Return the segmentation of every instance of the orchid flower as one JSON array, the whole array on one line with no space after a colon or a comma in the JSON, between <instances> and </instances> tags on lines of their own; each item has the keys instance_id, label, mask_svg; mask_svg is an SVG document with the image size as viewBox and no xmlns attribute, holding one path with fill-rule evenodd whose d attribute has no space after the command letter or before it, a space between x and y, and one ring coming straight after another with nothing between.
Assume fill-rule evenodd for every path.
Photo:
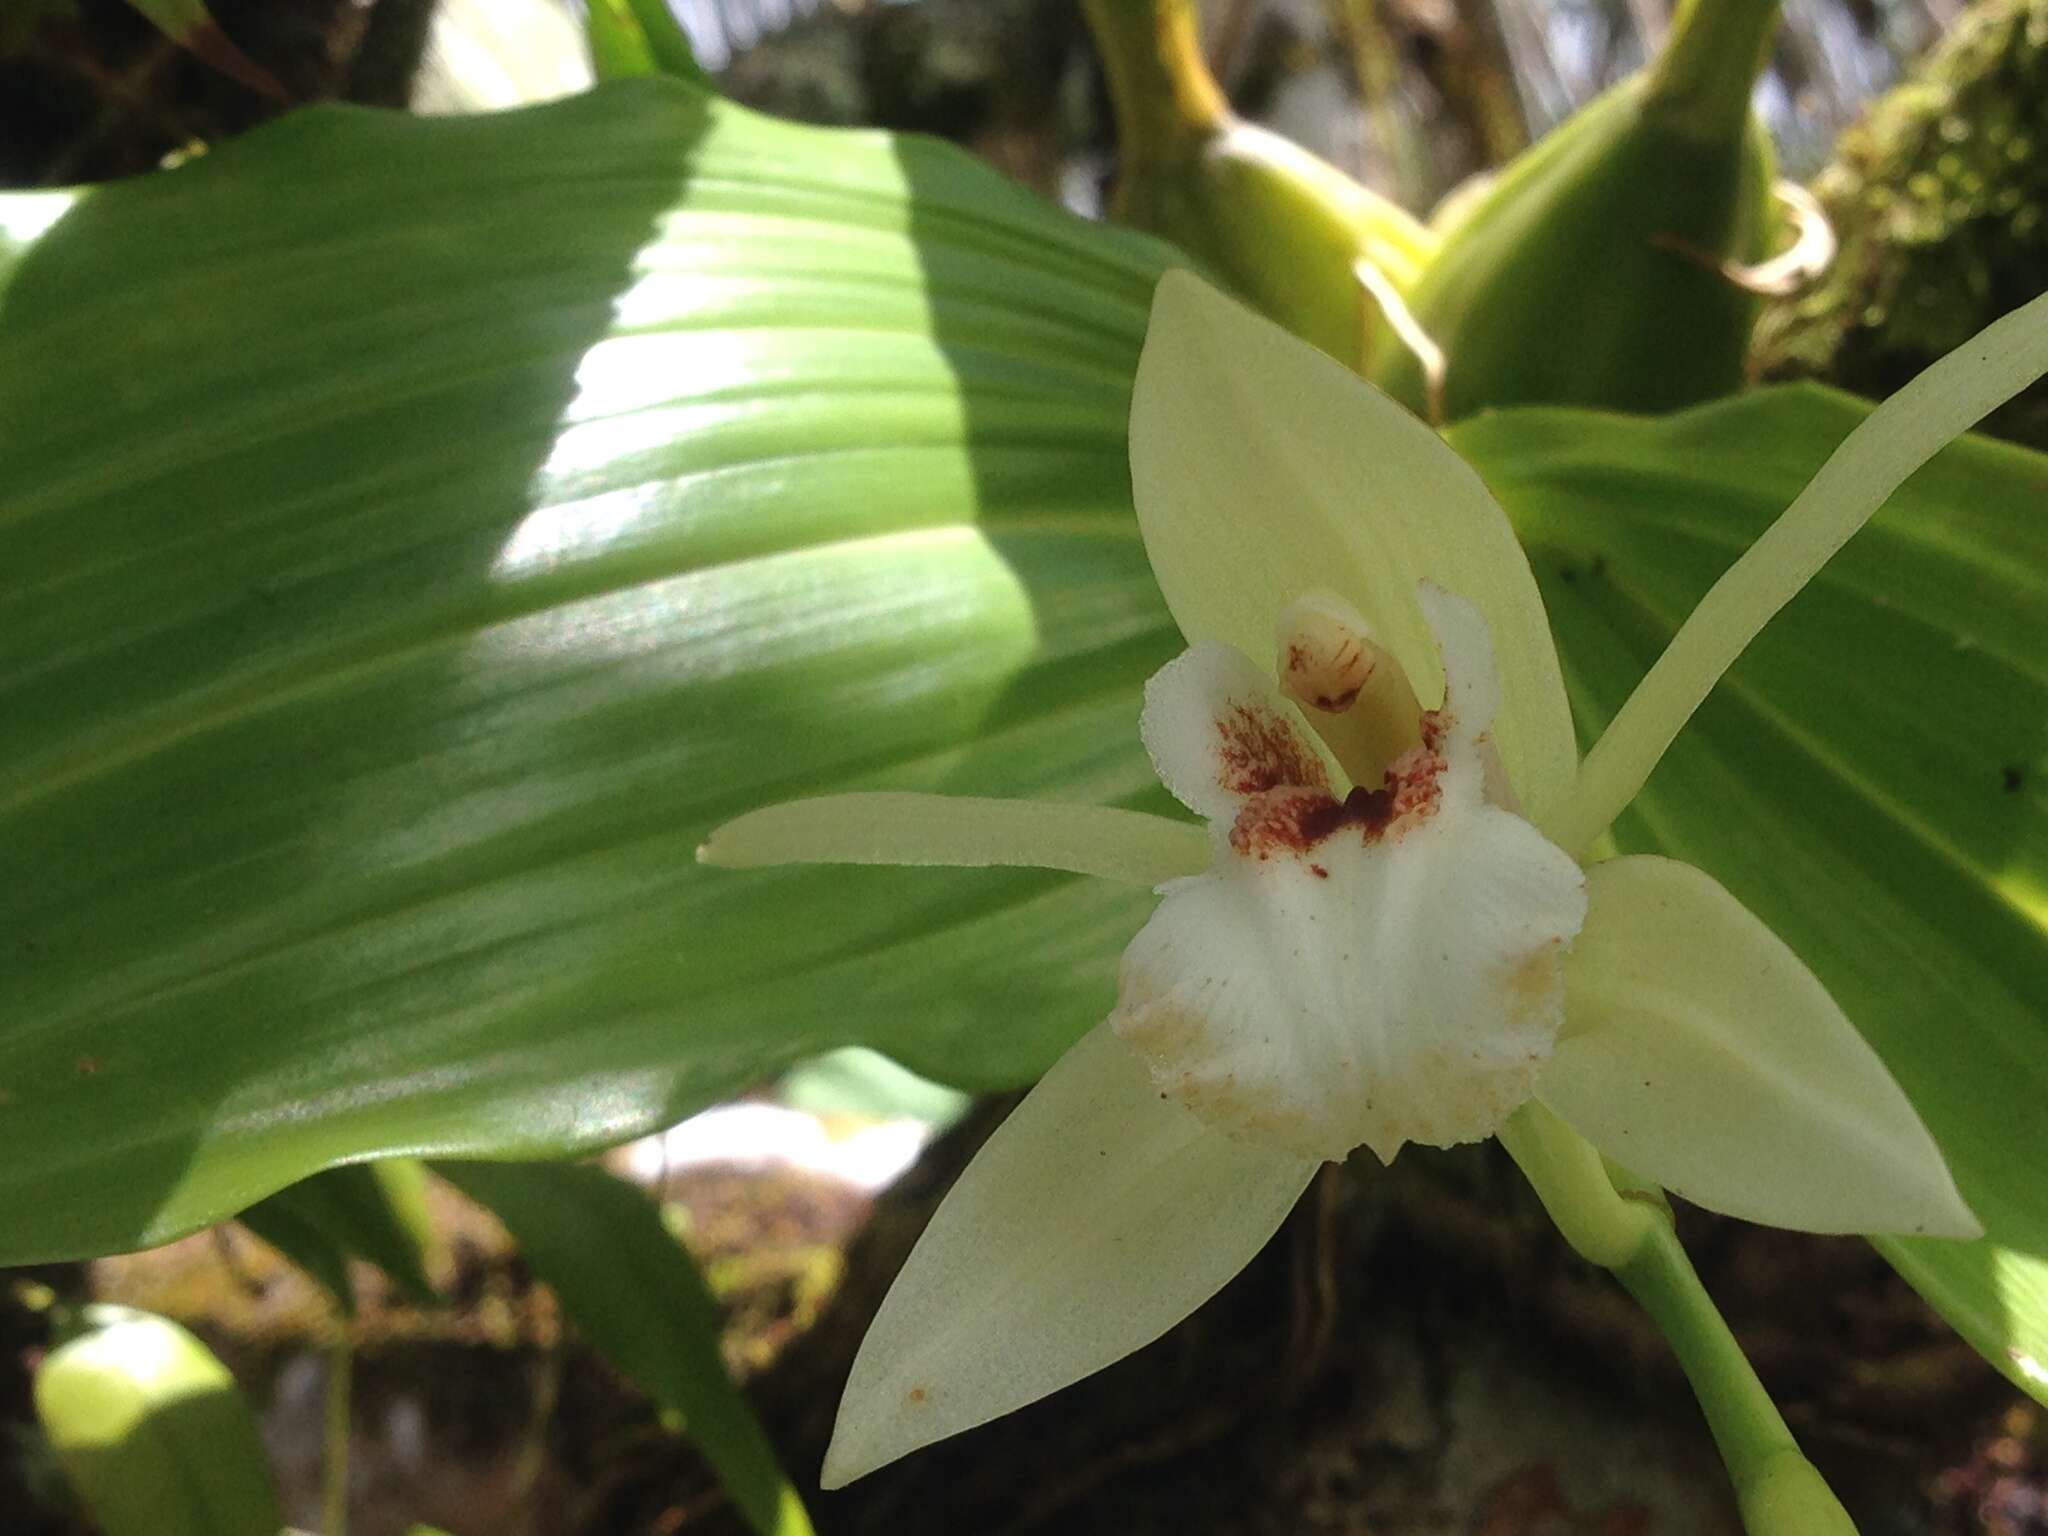
<instances>
[{"instance_id":1,"label":"orchid flower","mask_svg":"<svg viewBox=\"0 0 2048 1536\"><path fill-rule=\"evenodd\" d=\"M1114 1011L1063 1056L981 1150L942 1204L882 1306L855 1362L824 1472L827 1488L1057 1390L1155 1339L1221 1287L1270 1237L1318 1168L1362 1146L1387 1162L1408 1142L1444 1147L1500 1134L1532 1170L1559 1119L1629 1172L1720 1212L1796 1230L1973 1237L1982 1232L1909 1100L1809 969L1715 880L1692 866L1651 856L1587 858L1688 717L1751 638L1921 461L2047 365L2048 313L1980 336L1967 371L1943 363L1871 416L1775 527L1715 587L1582 765L1542 600L1507 518L1469 467L1432 431L1335 363L1181 271L1160 282L1136 380L1131 425L1132 482L1145 551L1189 648L1147 684L1139 731L1163 785L1204 824L1104 807L882 793L825 797L754 811L714 831L699 857L724 867L813 862L1037 866L1155 887L1160 902L1123 956Z\"/></svg>"}]
</instances>

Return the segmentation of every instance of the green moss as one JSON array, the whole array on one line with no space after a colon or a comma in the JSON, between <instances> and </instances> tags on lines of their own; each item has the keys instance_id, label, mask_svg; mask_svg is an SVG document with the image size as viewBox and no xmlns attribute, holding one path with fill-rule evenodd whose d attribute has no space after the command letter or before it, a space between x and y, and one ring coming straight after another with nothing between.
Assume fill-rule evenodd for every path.
<instances>
[{"instance_id":1,"label":"green moss","mask_svg":"<svg viewBox=\"0 0 2048 1536\"><path fill-rule=\"evenodd\" d=\"M1835 160L1813 184L1842 242L1839 257L1819 285L1767 308L1753 343L1754 370L1768 378L1813 377L1880 397L2002 314L2042 292L2048 275L2048 0L1977 0L1910 80L1873 103L1841 139ZM1992 420L1992 429L2038 446L2048 446L2048 390L2038 387Z\"/></svg>"}]
</instances>

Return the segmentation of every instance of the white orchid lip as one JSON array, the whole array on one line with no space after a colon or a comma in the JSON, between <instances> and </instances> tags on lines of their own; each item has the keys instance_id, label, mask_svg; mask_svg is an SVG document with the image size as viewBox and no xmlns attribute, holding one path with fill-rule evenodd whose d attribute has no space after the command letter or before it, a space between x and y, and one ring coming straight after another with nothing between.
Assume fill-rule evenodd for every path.
<instances>
[{"instance_id":1,"label":"white orchid lip","mask_svg":"<svg viewBox=\"0 0 2048 1536\"><path fill-rule=\"evenodd\" d=\"M1486 737L1498 693L1486 624L1469 603L1425 583L1419 600L1439 644L1447 688L1442 706L1421 711L1400 669L1334 599L1317 603L1313 655L1283 622L1277 685L1240 654L1215 642L1194 646L1148 685L1143 732L1164 783L1211 822L1215 856L1208 871L1163 885L1161 905L1124 955L1112 1028L1146 1060L1157 1089L1230 1134L1334 1161L1362 1144L1389 1161L1408 1140L1443 1146L1490 1136L1531 1095L1563 1022L1563 987L1558 961L1585 917L1584 878L1574 862L1518 817L1487 800ZM1391 716L1405 699L1412 714L1347 730L1356 711ZM1317 696L1305 716L1281 692L1288 682ZM1361 781L1343 788L1324 752ZM1379 755L1399 740L1415 740L1390 761Z\"/></svg>"},{"instance_id":2,"label":"white orchid lip","mask_svg":"<svg viewBox=\"0 0 2048 1536\"><path fill-rule=\"evenodd\" d=\"M1219 743L1217 783L1230 794L1249 796L1290 789L1318 791L1328 796L1331 778L1315 753L1304 744L1294 723L1262 703L1232 699L1216 718L1215 725Z\"/></svg>"}]
</instances>

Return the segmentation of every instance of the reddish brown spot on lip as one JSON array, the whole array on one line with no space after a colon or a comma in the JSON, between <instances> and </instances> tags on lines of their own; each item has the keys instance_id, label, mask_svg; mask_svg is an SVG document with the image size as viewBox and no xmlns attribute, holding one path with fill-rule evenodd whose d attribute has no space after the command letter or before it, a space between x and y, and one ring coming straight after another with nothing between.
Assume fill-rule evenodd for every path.
<instances>
[{"instance_id":1,"label":"reddish brown spot on lip","mask_svg":"<svg viewBox=\"0 0 2048 1536\"><path fill-rule=\"evenodd\" d=\"M1311 871L1317 878L1324 879L1329 879L1329 870L1321 864L1310 864Z\"/></svg>"},{"instance_id":2,"label":"reddish brown spot on lip","mask_svg":"<svg viewBox=\"0 0 2048 1536\"><path fill-rule=\"evenodd\" d=\"M1249 796L1285 788L1305 787L1320 790L1327 799L1328 781L1320 760L1303 744L1291 722L1269 709L1253 705L1233 704L1217 723L1220 740L1220 783L1225 789Z\"/></svg>"},{"instance_id":3,"label":"reddish brown spot on lip","mask_svg":"<svg viewBox=\"0 0 2048 1536\"><path fill-rule=\"evenodd\" d=\"M1423 748L1433 754L1440 754L1450 721L1444 709L1424 711L1420 724Z\"/></svg>"},{"instance_id":4,"label":"reddish brown spot on lip","mask_svg":"<svg viewBox=\"0 0 2048 1536\"><path fill-rule=\"evenodd\" d=\"M1257 795L1242 809L1229 835L1232 848L1240 854L1264 859L1280 852L1303 854L1338 834L1355 829L1365 843L1375 841L1402 820L1429 814L1439 798L1444 759L1425 747L1404 754L1388 771L1378 788L1354 787L1341 802L1322 789L1287 787ZM1313 863L1310 870L1319 878L1329 878L1326 867Z\"/></svg>"}]
</instances>

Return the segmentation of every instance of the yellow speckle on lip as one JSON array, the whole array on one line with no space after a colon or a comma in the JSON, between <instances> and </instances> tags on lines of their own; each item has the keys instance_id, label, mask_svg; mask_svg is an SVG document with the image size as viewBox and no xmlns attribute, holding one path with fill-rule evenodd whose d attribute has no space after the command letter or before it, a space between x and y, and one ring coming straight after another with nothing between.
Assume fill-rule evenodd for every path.
<instances>
[{"instance_id":1,"label":"yellow speckle on lip","mask_svg":"<svg viewBox=\"0 0 2048 1536\"><path fill-rule=\"evenodd\" d=\"M1554 998L1561 983L1559 946L1547 945L1526 956L1509 975L1506 982L1506 990L1510 999L1522 1007L1547 1004Z\"/></svg>"}]
</instances>

